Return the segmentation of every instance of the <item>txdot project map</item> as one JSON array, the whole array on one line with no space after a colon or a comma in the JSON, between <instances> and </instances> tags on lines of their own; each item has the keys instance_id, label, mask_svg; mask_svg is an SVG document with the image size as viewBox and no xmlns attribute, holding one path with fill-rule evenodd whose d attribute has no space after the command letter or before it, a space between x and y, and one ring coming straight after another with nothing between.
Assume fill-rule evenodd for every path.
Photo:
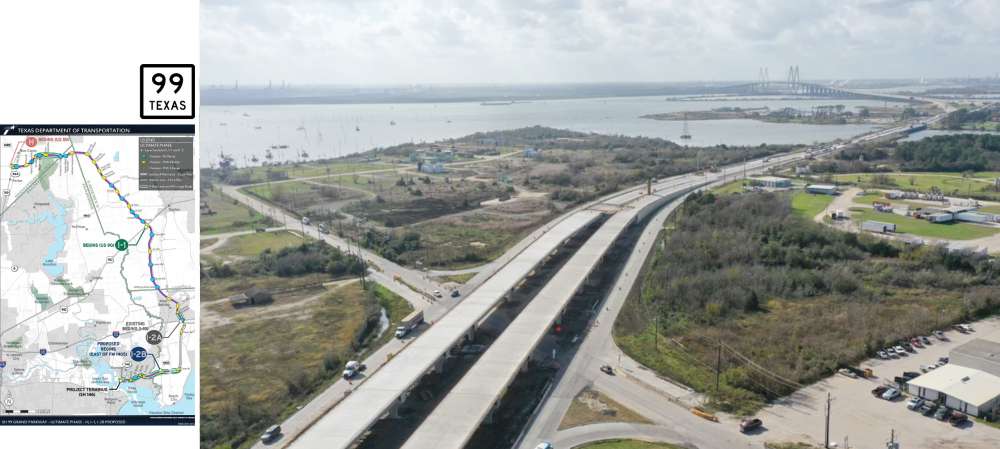
<instances>
[{"instance_id":1,"label":"txdot project map","mask_svg":"<svg viewBox=\"0 0 1000 449\"><path fill-rule=\"evenodd\" d=\"M193 177L194 160L193 125L94 126L0 125L0 424L194 424L196 379L198 257L199 245Z\"/></svg>"}]
</instances>

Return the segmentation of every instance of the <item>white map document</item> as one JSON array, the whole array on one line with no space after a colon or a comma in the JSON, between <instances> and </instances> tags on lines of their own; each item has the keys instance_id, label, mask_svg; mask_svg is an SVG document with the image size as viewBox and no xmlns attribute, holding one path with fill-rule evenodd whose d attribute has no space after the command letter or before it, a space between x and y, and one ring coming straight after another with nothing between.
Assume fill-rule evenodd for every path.
<instances>
[{"instance_id":1,"label":"white map document","mask_svg":"<svg viewBox=\"0 0 1000 449\"><path fill-rule=\"evenodd\" d=\"M4 126L0 131L0 424L193 424L196 407L196 315L199 278L197 212L193 182L193 125L95 126Z\"/></svg>"}]
</instances>

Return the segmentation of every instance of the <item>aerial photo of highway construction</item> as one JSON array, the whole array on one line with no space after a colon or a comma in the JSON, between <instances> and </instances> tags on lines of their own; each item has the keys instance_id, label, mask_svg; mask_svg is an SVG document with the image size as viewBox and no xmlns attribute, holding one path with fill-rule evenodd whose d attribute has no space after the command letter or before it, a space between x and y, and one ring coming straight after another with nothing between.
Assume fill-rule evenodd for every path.
<instances>
[{"instance_id":1,"label":"aerial photo of highway construction","mask_svg":"<svg viewBox=\"0 0 1000 449\"><path fill-rule=\"evenodd\" d=\"M257 79L236 82L234 73L219 69L201 95L201 440L203 449L735 449L883 448L986 449L1000 448L1000 78L986 67L960 67L933 79L858 65L835 69L818 63L731 73L722 68L658 83L594 83L418 84L423 78L375 87ZM316 70L339 80L353 72L329 71L316 47L289 46L289 54L316 55ZM203 26L223 23L203 12Z\"/></svg>"}]
</instances>

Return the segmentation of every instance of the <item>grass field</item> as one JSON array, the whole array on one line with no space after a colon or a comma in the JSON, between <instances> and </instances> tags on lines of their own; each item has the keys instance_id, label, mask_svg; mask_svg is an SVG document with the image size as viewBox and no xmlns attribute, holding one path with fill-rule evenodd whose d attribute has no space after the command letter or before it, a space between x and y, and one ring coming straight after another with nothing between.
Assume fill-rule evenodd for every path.
<instances>
[{"instance_id":1,"label":"grass field","mask_svg":"<svg viewBox=\"0 0 1000 449\"><path fill-rule=\"evenodd\" d=\"M659 442L649 442L637 440L619 439L608 440L577 446L572 449L684 449L683 446Z\"/></svg>"},{"instance_id":2,"label":"grass field","mask_svg":"<svg viewBox=\"0 0 1000 449\"><path fill-rule=\"evenodd\" d=\"M856 220L873 220L896 224L898 233L905 233L924 237L954 240L967 240L987 237L1000 233L1000 227L990 227L966 223L952 223L946 224L932 223L926 220L907 217L891 213L884 213L860 208L851 212L852 217Z\"/></svg>"},{"instance_id":3,"label":"grass field","mask_svg":"<svg viewBox=\"0 0 1000 449\"><path fill-rule=\"evenodd\" d=\"M271 275L235 276L224 278L203 278L201 282L201 295L204 302L226 298L245 291L252 287L260 288L274 292L315 288L331 280L330 275L323 273L315 273L302 276L282 277Z\"/></svg>"},{"instance_id":4,"label":"grass field","mask_svg":"<svg viewBox=\"0 0 1000 449\"><path fill-rule=\"evenodd\" d=\"M651 424L651 421L632 410L627 408L598 391L588 388L583 388L574 399L557 429L561 430L590 424L616 422Z\"/></svg>"},{"instance_id":5,"label":"grass field","mask_svg":"<svg viewBox=\"0 0 1000 449\"><path fill-rule=\"evenodd\" d=\"M810 444L798 442L765 442L765 449L817 449L817 447Z\"/></svg>"},{"instance_id":6,"label":"grass field","mask_svg":"<svg viewBox=\"0 0 1000 449\"><path fill-rule=\"evenodd\" d=\"M306 241L300 236L291 232L282 230L283 231L266 232L249 234L230 237L228 241L215 251L216 254L224 256L233 256L250 257L258 255L267 249L275 251L285 247L298 245Z\"/></svg>"},{"instance_id":7,"label":"grass field","mask_svg":"<svg viewBox=\"0 0 1000 449\"><path fill-rule=\"evenodd\" d=\"M303 178L327 175L331 175L378 170L391 169L397 166L390 164L378 163L340 162L327 164L317 163L306 163L295 165L290 165L267 167L250 167L238 169L237 173L241 175L246 174L249 178L249 183L267 182L268 171L284 173L289 178Z\"/></svg>"},{"instance_id":8,"label":"grass field","mask_svg":"<svg viewBox=\"0 0 1000 449\"><path fill-rule=\"evenodd\" d=\"M834 176L835 181L843 183L853 183L864 186L872 186L886 188L895 188L905 190L915 190L923 192L929 192L936 188L945 195L958 196L973 194L987 195L1000 197L998 193L987 191L992 185L991 181L997 178L1000 174L996 172L979 172L967 178L960 173L949 173L930 172L926 173L885 173L893 183L889 185L881 184L876 185L873 181L874 174L840 174Z\"/></svg>"},{"instance_id":9,"label":"grass field","mask_svg":"<svg viewBox=\"0 0 1000 449\"><path fill-rule=\"evenodd\" d=\"M209 191L202 191L201 198L215 214L201 214L200 230L202 234L213 234L231 232L252 229L256 227L266 227L272 225L272 220L224 195L217 188Z\"/></svg>"},{"instance_id":10,"label":"grass field","mask_svg":"<svg viewBox=\"0 0 1000 449\"><path fill-rule=\"evenodd\" d=\"M793 211L800 216L811 219L820 213L833 201L835 197L831 195L826 195L812 194L800 191L793 194L791 203Z\"/></svg>"},{"instance_id":11,"label":"grass field","mask_svg":"<svg viewBox=\"0 0 1000 449\"><path fill-rule=\"evenodd\" d=\"M716 194L727 194L740 193L744 192L744 179L740 179L735 181L730 182L716 188L712 189L712 192Z\"/></svg>"},{"instance_id":12,"label":"grass field","mask_svg":"<svg viewBox=\"0 0 1000 449\"><path fill-rule=\"evenodd\" d=\"M351 347L351 343L364 324L370 305L365 305L370 294L387 310L392 328L412 309L406 301L376 284L370 293L362 289L358 281L333 289L320 298L291 311L280 311L264 319L238 320L231 324L207 330L202 337L201 367L203 375L201 387L202 411L210 425L203 425L203 438L208 431L214 443L226 445L212 447L248 447L265 427L293 413L300 404L339 378L339 371L347 360L359 359L391 335L388 331L382 338L358 354ZM293 387L299 393L291 394Z\"/></svg>"},{"instance_id":13,"label":"grass field","mask_svg":"<svg viewBox=\"0 0 1000 449\"><path fill-rule=\"evenodd\" d=\"M280 199L283 194L291 194L307 193L313 190L312 184L302 181L293 181L289 182L274 183L244 187L243 191L268 201L275 201L276 197Z\"/></svg>"},{"instance_id":14,"label":"grass field","mask_svg":"<svg viewBox=\"0 0 1000 449\"><path fill-rule=\"evenodd\" d=\"M466 273L451 275L439 276L439 279L443 282L451 282L460 284L464 284L478 273L473 272Z\"/></svg>"}]
</instances>

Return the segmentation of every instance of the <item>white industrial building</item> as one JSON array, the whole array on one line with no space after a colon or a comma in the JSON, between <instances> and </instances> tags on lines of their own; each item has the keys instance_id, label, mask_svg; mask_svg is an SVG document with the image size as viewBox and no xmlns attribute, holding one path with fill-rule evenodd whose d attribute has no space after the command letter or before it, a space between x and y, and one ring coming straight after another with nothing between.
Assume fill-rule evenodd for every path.
<instances>
[{"instance_id":1,"label":"white industrial building","mask_svg":"<svg viewBox=\"0 0 1000 449\"><path fill-rule=\"evenodd\" d=\"M837 186L833 185L823 184L814 184L806 186L805 190L809 193L816 194L837 195L839 192Z\"/></svg>"},{"instance_id":2,"label":"white industrial building","mask_svg":"<svg viewBox=\"0 0 1000 449\"><path fill-rule=\"evenodd\" d=\"M1000 413L1000 343L979 339L975 339L950 351L948 364L920 376L910 381L907 386L909 393L931 401L935 401L972 416L997 418Z\"/></svg>"},{"instance_id":3,"label":"white industrial building","mask_svg":"<svg viewBox=\"0 0 1000 449\"><path fill-rule=\"evenodd\" d=\"M996 376L1000 377L1000 343L988 340L977 338L955 348L950 351L949 356L950 363L980 370Z\"/></svg>"},{"instance_id":4,"label":"white industrial building","mask_svg":"<svg viewBox=\"0 0 1000 449\"><path fill-rule=\"evenodd\" d=\"M981 417L990 416L996 416L1000 394L1000 377L975 369L950 363L909 381L907 388L910 394L916 395L926 400L942 403L952 409L960 411L969 415Z\"/></svg>"},{"instance_id":5,"label":"white industrial building","mask_svg":"<svg viewBox=\"0 0 1000 449\"><path fill-rule=\"evenodd\" d=\"M767 188L790 188L792 184L791 180L786 178L771 176L761 176L759 177L754 177L750 178L751 185L759 186Z\"/></svg>"}]
</instances>

